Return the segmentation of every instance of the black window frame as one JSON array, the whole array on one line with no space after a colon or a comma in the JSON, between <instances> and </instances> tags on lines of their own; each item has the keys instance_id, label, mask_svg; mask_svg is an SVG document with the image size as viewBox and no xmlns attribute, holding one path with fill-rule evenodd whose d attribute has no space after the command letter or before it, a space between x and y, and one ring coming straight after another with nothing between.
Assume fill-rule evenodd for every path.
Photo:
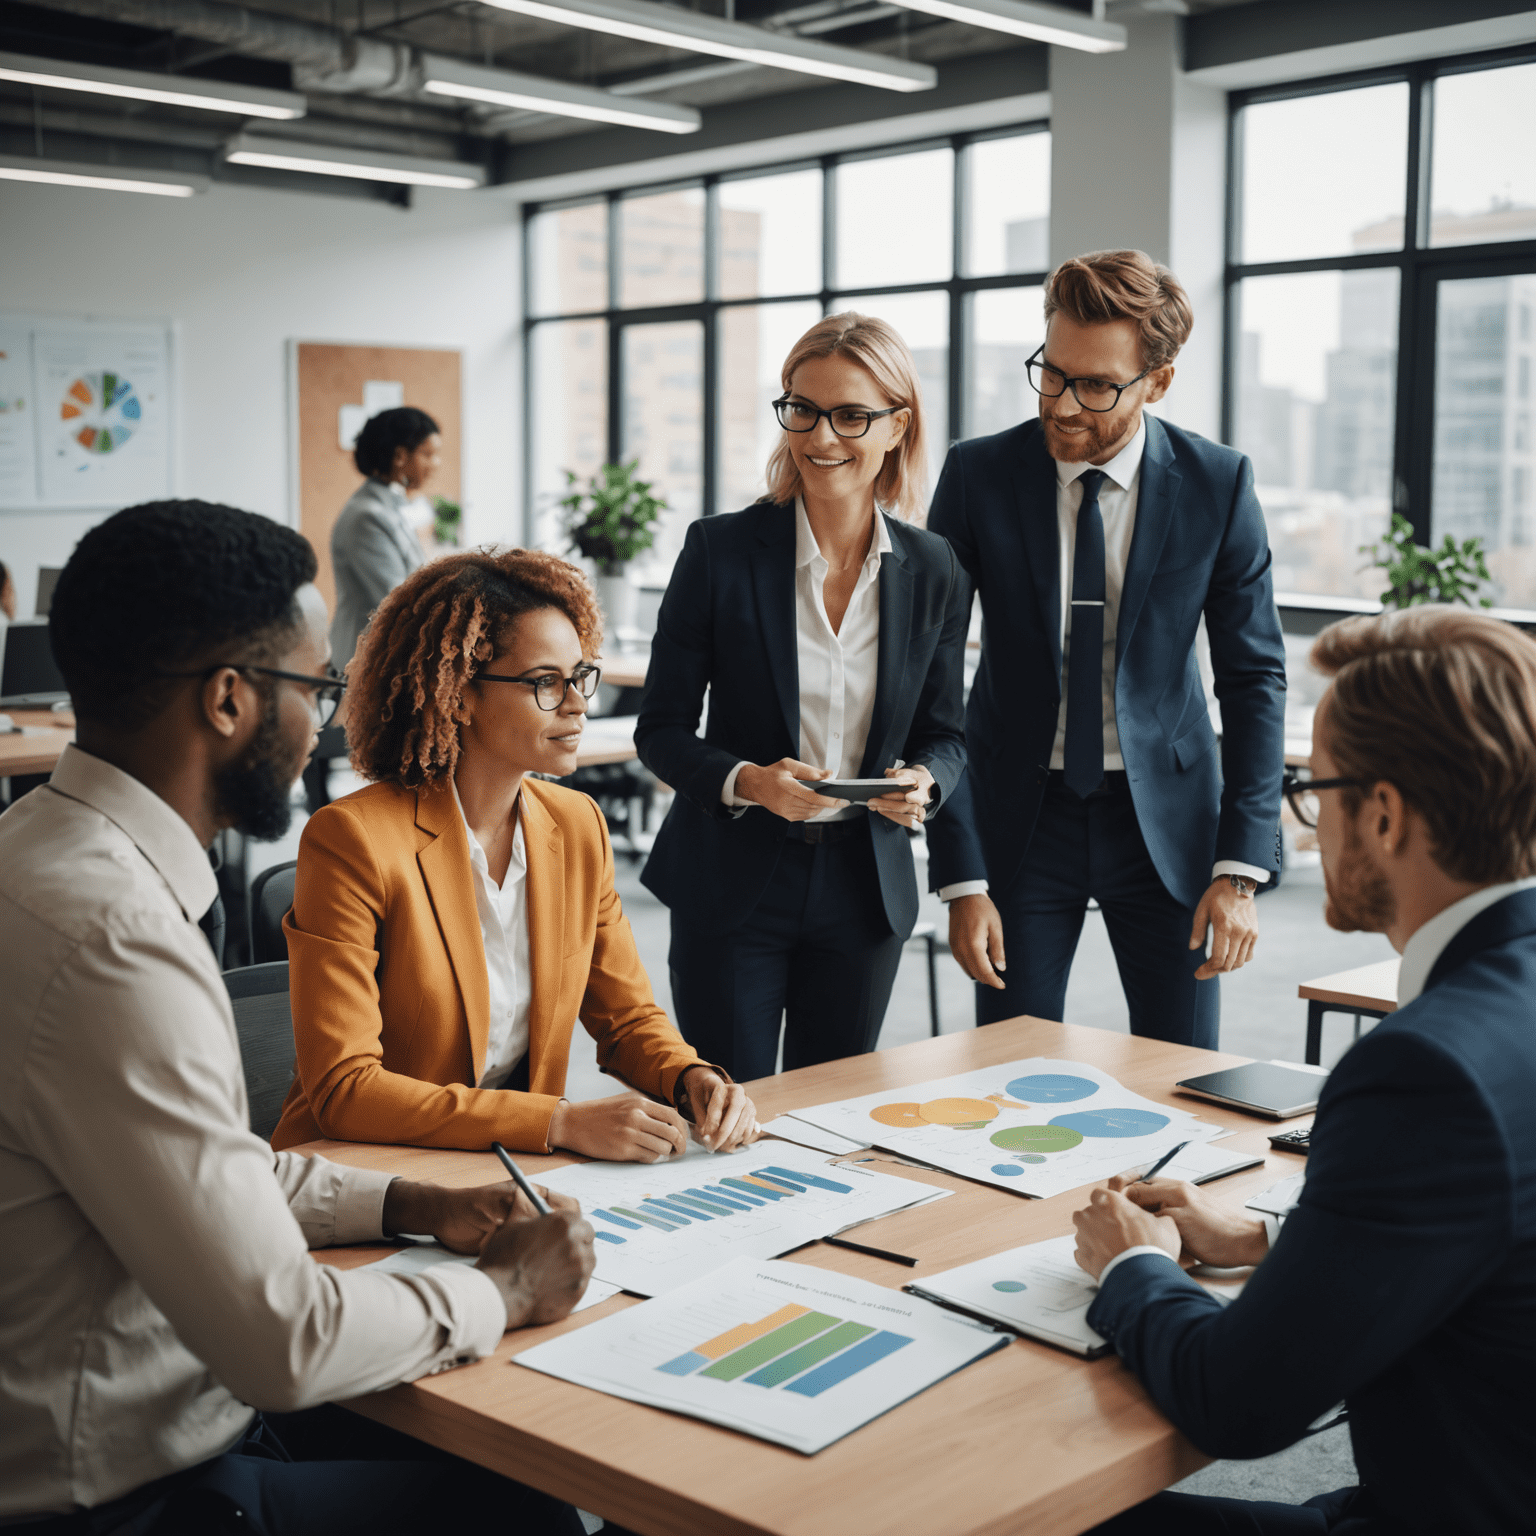
<instances>
[{"instance_id":1,"label":"black window frame","mask_svg":"<svg viewBox=\"0 0 1536 1536\"><path fill-rule=\"evenodd\" d=\"M1432 543L1435 356L1439 282L1467 277L1510 275L1536 271L1536 239L1443 246L1429 246L1434 81L1444 77L1536 62L1536 43L1467 55L1453 55L1229 93L1225 227L1223 374L1221 429L1223 442L1234 443L1241 344L1239 288L1245 278L1299 273L1396 269L1400 275L1391 507L1411 521L1417 543ZM1401 82L1409 86L1403 246L1400 250L1264 262L1240 260L1243 195L1243 111L1248 106ZM1358 608L1358 603L1329 594L1304 594L1324 609L1332 603Z\"/></svg>"},{"instance_id":2,"label":"black window frame","mask_svg":"<svg viewBox=\"0 0 1536 1536\"><path fill-rule=\"evenodd\" d=\"M966 382L971 336L971 295L985 290L1042 287L1049 268L965 277L969 220L967 151L978 143L1051 132L1049 119L1031 119L998 127L940 135L669 180L626 185L601 193L522 204L523 476L523 538L532 541L537 519L534 446L533 337L539 325L602 320L607 342L607 461L619 462L624 438L622 353L626 326L699 320L704 330L701 516L729 509L719 506L721 391L718 318L725 309L816 302L826 316L846 297L874 298L939 291L948 295L947 420L951 441L963 436L967 413ZM833 283L837 258L836 219L838 168L845 164L945 148L953 151L951 274L945 279L886 285ZM719 185L812 169L822 173L821 285L812 291L734 298L718 296ZM704 191L704 297L697 302L628 308L620 304L623 202L657 193L695 189ZM607 304L603 309L535 314L532 224L537 213L607 203Z\"/></svg>"}]
</instances>

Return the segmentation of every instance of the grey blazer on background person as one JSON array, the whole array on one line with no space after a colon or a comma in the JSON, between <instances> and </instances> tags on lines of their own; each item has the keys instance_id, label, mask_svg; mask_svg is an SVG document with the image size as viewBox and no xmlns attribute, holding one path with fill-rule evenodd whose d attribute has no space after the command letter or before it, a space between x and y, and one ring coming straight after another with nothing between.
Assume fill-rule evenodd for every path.
<instances>
[{"instance_id":1,"label":"grey blazer on background person","mask_svg":"<svg viewBox=\"0 0 1536 1536\"><path fill-rule=\"evenodd\" d=\"M336 609L330 632L333 665L341 669L352 659L360 635L374 609L390 591L426 561L422 545L404 512L405 498L397 486L368 477L348 500L332 529L330 544L336 592Z\"/></svg>"}]
</instances>

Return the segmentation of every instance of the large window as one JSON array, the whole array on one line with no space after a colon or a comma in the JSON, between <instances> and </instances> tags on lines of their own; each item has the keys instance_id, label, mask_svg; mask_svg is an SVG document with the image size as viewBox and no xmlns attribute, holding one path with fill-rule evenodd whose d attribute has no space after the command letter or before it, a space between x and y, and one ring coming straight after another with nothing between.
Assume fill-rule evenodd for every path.
<instances>
[{"instance_id":1,"label":"large window","mask_svg":"<svg viewBox=\"0 0 1536 1536\"><path fill-rule=\"evenodd\" d=\"M1043 124L656 188L633 189L586 202L526 207L527 540L546 548L564 547L558 504L572 473L583 479L606 461L635 458L670 506L642 575L663 582L694 516L741 508L763 495L765 461L780 435L769 406L780 391L780 364L794 341L822 315L852 308L885 317L903 333L918 365L931 444L930 478L953 437L1000 430L1029 414L1023 364L1042 339L1041 299L1047 247L1050 141Z\"/></svg>"},{"instance_id":2,"label":"large window","mask_svg":"<svg viewBox=\"0 0 1536 1536\"><path fill-rule=\"evenodd\" d=\"M1500 605L1536 610L1536 448L1531 377L1536 349L1536 55L1528 51L1397 68L1319 85L1233 96L1229 230L1227 438L1252 456L1282 593L1375 598L1383 584L1359 549L1382 534L1394 508L1413 522L1419 540L1482 537Z\"/></svg>"}]
</instances>

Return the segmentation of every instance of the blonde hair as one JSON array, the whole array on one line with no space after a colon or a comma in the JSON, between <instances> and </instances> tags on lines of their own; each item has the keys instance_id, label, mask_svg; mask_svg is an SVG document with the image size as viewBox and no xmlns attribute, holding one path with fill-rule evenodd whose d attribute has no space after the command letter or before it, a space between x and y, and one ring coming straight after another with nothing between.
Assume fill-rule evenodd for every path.
<instances>
[{"instance_id":1,"label":"blonde hair","mask_svg":"<svg viewBox=\"0 0 1536 1536\"><path fill-rule=\"evenodd\" d=\"M891 403L909 411L907 428L900 442L888 454L873 487L876 503L911 523L922 519L927 502L927 459L920 386L911 353L899 333L886 320L850 311L826 317L808 330L791 348L781 369L781 383L786 393L792 386L793 375L802 363L835 355L844 356L865 369ZM767 495L761 500L781 504L790 502L803 491L802 478L791 454L786 432L771 454L766 469Z\"/></svg>"}]
</instances>

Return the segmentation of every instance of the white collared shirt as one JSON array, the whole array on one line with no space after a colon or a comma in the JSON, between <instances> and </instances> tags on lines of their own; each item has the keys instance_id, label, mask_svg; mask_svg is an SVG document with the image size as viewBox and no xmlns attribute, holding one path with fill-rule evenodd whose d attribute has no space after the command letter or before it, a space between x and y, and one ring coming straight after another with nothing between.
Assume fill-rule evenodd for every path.
<instances>
[{"instance_id":1,"label":"white collared shirt","mask_svg":"<svg viewBox=\"0 0 1536 1536\"><path fill-rule=\"evenodd\" d=\"M531 968L527 906L527 862L519 796L510 863L501 887L491 878L487 856L466 817L455 783L453 793L468 839L477 907L486 961L490 1010L486 1060L477 1086L498 1089L528 1050L531 995Z\"/></svg>"},{"instance_id":2,"label":"white collared shirt","mask_svg":"<svg viewBox=\"0 0 1536 1536\"><path fill-rule=\"evenodd\" d=\"M378 1276L314 1263L308 1248L379 1239L388 1175L274 1150L252 1132L231 1002L198 921L218 891L206 855L189 823L142 782L71 745L49 781L0 815L0 1347L0 1521L94 1506L229 1450L252 1420L251 1404L305 1406L370 1392L494 1350L507 1319L497 1286L470 1267L449 1264L415 1277Z\"/></svg>"},{"instance_id":3,"label":"white collared shirt","mask_svg":"<svg viewBox=\"0 0 1536 1536\"><path fill-rule=\"evenodd\" d=\"M1054 770L1063 769L1068 701L1068 675L1071 659L1071 599L1077 523L1083 496L1081 477L1091 469L1105 474L1099 496L1105 547L1105 594L1101 667L1104 771L1124 770L1116 718L1116 640L1119 608L1135 526L1141 465L1147 438L1145 413L1131 441L1107 464L1056 462L1062 669L1057 729L1049 765ZM1265 884L1270 872L1235 860L1219 860L1213 865L1212 879L1235 873ZM961 896L985 893L990 887L986 880L955 882L937 891L944 903Z\"/></svg>"},{"instance_id":4,"label":"white collared shirt","mask_svg":"<svg viewBox=\"0 0 1536 1536\"><path fill-rule=\"evenodd\" d=\"M800 727L799 759L807 765L830 769L835 778L858 778L868 740L877 683L879 639L879 580L882 557L893 550L884 516L877 508L870 543L839 629L833 630L825 605L824 586L829 569L800 500L795 499L796 533L795 601ZM737 763L722 786L722 802L740 809L752 804L734 793L742 763ZM809 820L820 822L868 814L861 805L820 813Z\"/></svg>"}]
</instances>

